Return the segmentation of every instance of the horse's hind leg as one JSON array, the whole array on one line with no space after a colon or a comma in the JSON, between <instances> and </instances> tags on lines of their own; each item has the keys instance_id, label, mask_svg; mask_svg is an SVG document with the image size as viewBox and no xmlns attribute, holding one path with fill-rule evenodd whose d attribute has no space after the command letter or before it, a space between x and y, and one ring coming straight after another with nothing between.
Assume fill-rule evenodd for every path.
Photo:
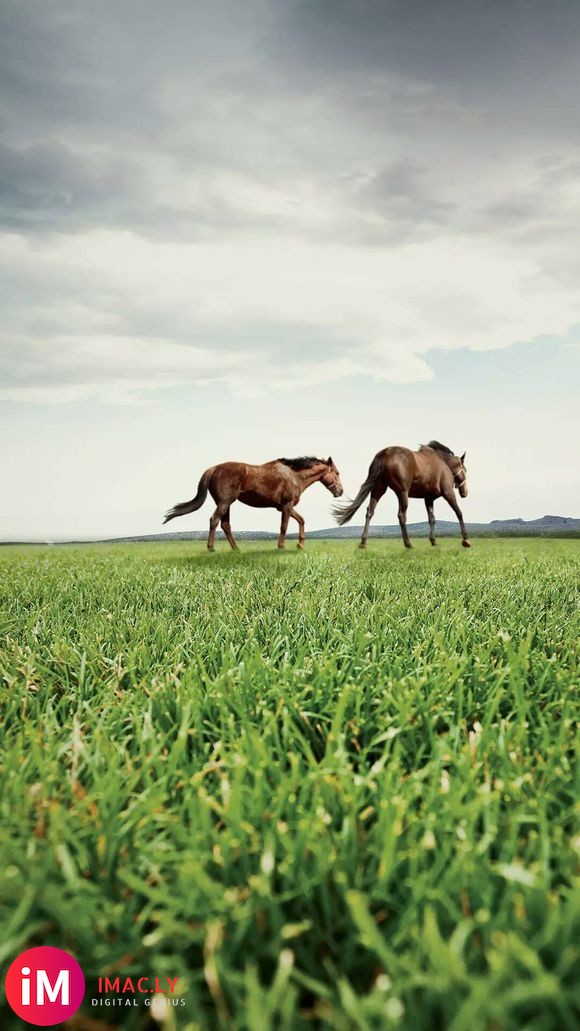
<instances>
[{"instance_id":1,"label":"horse's hind leg","mask_svg":"<svg viewBox=\"0 0 580 1031\"><path fill-rule=\"evenodd\" d=\"M433 504L434 504L433 499L425 498L425 504L428 516L429 524L429 538L432 546L436 546L435 533L435 520Z\"/></svg>"},{"instance_id":2,"label":"horse's hind leg","mask_svg":"<svg viewBox=\"0 0 580 1031\"><path fill-rule=\"evenodd\" d=\"M237 545L231 530L230 517L230 507L228 506L227 510L221 518L221 527L232 549L237 551Z\"/></svg>"},{"instance_id":3,"label":"horse's hind leg","mask_svg":"<svg viewBox=\"0 0 580 1031\"><path fill-rule=\"evenodd\" d=\"M375 485L368 504L363 532L359 547L366 550L370 524L378 503L378 502L385 492L386 488L380 483Z\"/></svg>"},{"instance_id":4,"label":"horse's hind leg","mask_svg":"<svg viewBox=\"0 0 580 1031\"><path fill-rule=\"evenodd\" d=\"M285 545L285 537L287 532L290 516L292 512L292 506L287 506L282 511L280 534L278 540L278 548L282 549Z\"/></svg>"},{"instance_id":5,"label":"horse's hind leg","mask_svg":"<svg viewBox=\"0 0 580 1031\"><path fill-rule=\"evenodd\" d=\"M401 492L398 496L399 503L398 516L400 527L404 542L405 547L409 549L412 547L407 530L407 521L406 516L408 504L408 496L406 492Z\"/></svg>"},{"instance_id":6,"label":"horse's hind leg","mask_svg":"<svg viewBox=\"0 0 580 1031\"><path fill-rule=\"evenodd\" d=\"M224 518L229 511L229 504L219 502L216 508L210 519L210 526L207 544L207 548L211 551L215 550L215 538L218 525Z\"/></svg>"}]
</instances>

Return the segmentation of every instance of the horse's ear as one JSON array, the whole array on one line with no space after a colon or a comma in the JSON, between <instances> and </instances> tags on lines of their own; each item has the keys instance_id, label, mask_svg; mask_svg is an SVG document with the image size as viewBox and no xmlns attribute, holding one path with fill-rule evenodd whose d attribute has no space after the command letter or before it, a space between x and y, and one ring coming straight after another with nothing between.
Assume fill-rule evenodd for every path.
<instances>
[{"instance_id":1,"label":"horse's ear","mask_svg":"<svg viewBox=\"0 0 580 1031\"><path fill-rule=\"evenodd\" d=\"M328 467L333 465L333 461L331 457L330 456L327 460Z\"/></svg>"},{"instance_id":2,"label":"horse's ear","mask_svg":"<svg viewBox=\"0 0 580 1031\"><path fill-rule=\"evenodd\" d=\"M461 457L462 464L463 463L464 463L466 457L466 453L465 451Z\"/></svg>"}]
</instances>

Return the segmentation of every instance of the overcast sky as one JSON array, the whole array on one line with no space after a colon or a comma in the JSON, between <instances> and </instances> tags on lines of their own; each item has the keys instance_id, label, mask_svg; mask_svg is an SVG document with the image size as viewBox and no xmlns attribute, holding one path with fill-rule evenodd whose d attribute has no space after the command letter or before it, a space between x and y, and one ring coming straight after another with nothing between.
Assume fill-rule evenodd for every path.
<instances>
[{"instance_id":1,"label":"overcast sky","mask_svg":"<svg viewBox=\"0 0 580 1031\"><path fill-rule=\"evenodd\" d=\"M1 284L0 421L3 442L0 534L2 538L157 532L164 509L192 495L202 468L228 458L260 462L283 454L331 452L352 495L377 449L396 442L413 446L434 435L467 455L471 493L464 506L466 520L580 513L576 403L580 324L580 4L573 0L216 0L98 0L0 0L0 280ZM301 506L311 528L329 525L329 497L319 485L306 495ZM278 516L236 506L233 527L275 527ZM168 529L204 528L210 506ZM395 522L395 503L385 497L376 519ZM424 519L424 509L415 501L409 519Z\"/></svg>"}]
</instances>

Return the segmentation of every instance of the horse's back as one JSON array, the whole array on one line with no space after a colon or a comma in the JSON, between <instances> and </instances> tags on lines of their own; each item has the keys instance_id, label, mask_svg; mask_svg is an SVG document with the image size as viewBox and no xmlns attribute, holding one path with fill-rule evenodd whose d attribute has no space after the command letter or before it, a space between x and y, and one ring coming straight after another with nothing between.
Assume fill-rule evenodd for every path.
<instances>
[{"instance_id":1,"label":"horse's back","mask_svg":"<svg viewBox=\"0 0 580 1031\"><path fill-rule=\"evenodd\" d=\"M396 445L387 447L376 454L374 461L380 464L384 480L387 486L396 489L406 488L414 479L417 471L416 454L410 449L403 446Z\"/></svg>"},{"instance_id":2,"label":"horse's back","mask_svg":"<svg viewBox=\"0 0 580 1031\"><path fill-rule=\"evenodd\" d=\"M376 457L381 457L385 460L393 460L397 458L402 458L405 460L413 460L415 453L410 449L406 447L398 445L386 447L378 453Z\"/></svg>"},{"instance_id":3,"label":"horse's back","mask_svg":"<svg viewBox=\"0 0 580 1031\"><path fill-rule=\"evenodd\" d=\"M436 452L426 446L417 451L401 446L389 447L378 453L375 460L380 460L383 482L397 492L402 491L413 497L420 498L441 496L441 481L445 468Z\"/></svg>"},{"instance_id":4,"label":"horse's back","mask_svg":"<svg viewBox=\"0 0 580 1031\"><path fill-rule=\"evenodd\" d=\"M415 470L416 466L416 453L404 446L395 445L387 447L377 454L376 458L380 460L385 468L395 468Z\"/></svg>"},{"instance_id":5,"label":"horse's back","mask_svg":"<svg viewBox=\"0 0 580 1031\"><path fill-rule=\"evenodd\" d=\"M230 503L237 499L253 507L279 507L281 502L292 498L296 493L296 479L291 470L281 463L274 461L261 464L252 464L237 462L227 462L214 466L208 486L215 501L224 500Z\"/></svg>"}]
</instances>

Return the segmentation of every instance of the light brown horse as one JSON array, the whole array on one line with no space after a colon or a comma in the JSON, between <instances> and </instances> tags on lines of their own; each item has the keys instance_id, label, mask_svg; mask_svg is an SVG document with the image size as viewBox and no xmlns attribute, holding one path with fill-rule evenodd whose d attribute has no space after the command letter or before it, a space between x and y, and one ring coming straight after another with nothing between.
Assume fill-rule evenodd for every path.
<instances>
[{"instance_id":1,"label":"light brown horse","mask_svg":"<svg viewBox=\"0 0 580 1031\"><path fill-rule=\"evenodd\" d=\"M230 506L237 500L252 507L263 508L270 507L275 508L282 513L278 547L283 549L290 516L297 521L299 529L298 547L303 549L305 537L303 518L295 508L303 492L314 483L319 481L336 497L340 497L343 493L339 472L332 459L323 460L313 457L301 457L293 459L282 458L260 465L253 465L235 462L228 462L211 467L202 474L195 499L177 505L166 514L164 524L172 519L198 510L204 503L209 491L217 506L211 518L207 547L213 552L218 522L222 528L232 549L238 548L231 532L230 517Z\"/></svg>"},{"instance_id":2,"label":"light brown horse","mask_svg":"<svg viewBox=\"0 0 580 1031\"><path fill-rule=\"evenodd\" d=\"M461 497L465 498L468 493L466 478L465 453L459 457L443 444L433 440L414 451L398 446L389 447L376 454L369 468L368 476L353 502L334 507L334 514L337 522L342 526L349 521L370 493L370 497L360 547L366 547L370 523L378 502L389 487L394 491L399 501L398 516L405 547L412 548L405 523L409 498L424 498L426 506L430 529L429 538L432 545L436 544L434 532L435 520L433 509L434 500L444 497L457 516L461 530L463 547L470 547L463 516L455 497L454 488L458 490Z\"/></svg>"}]
</instances>

